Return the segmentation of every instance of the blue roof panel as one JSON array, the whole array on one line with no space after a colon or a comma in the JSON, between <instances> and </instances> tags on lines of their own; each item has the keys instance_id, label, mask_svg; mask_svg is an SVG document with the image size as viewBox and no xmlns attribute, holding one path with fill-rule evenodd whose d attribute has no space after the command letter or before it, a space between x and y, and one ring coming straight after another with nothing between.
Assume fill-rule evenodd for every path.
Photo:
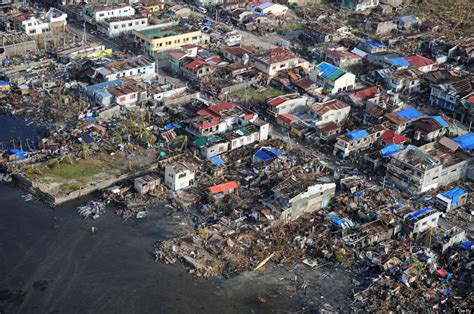
<instances>
[{"instance_id":1,"label":"blue roof panel","mask_svg":"<svg viewBox=\"0 0 474 314\"><path fill-rule=\"evenodd\" d=\"M384 44L378 41L371 39L367 39L366 42L371 48L379 48L384 47Z\"/></svg>"},{"instance_id":2,"label":"blue roof panel","mask_svg":"<svg viewBox=\"0 0 474 314\"><path fill-rule=\"evenodd\" d=\"M467 193L468 192L458 187L454 187L454 188L440 194L452 200L452 204L453 206L457 206L458 204L459 197Z\"/></svg>"},{"instance_id":3,"label":"blue roof panel","mask_svg":"<svg viewBox=\"0 0 474 314\"><path fill-rule=\"evenodd\" d=\"M401 117L406 119L407 120L411 120L419 117L422 116L422 113L413 108L407 108L407 109L397 112L396 114Z\"/></svg>"},{"instance_id":4,"label":"blue roof panel","mask_svg":"<svg viewBox=\"0 0 474 314\"><path fill-rule=\"evenodd\" d=\"M402 57L400 57L396 58L390 59L390 63L391 63L396 66L403 67L409 67L410 65L410 64L406 59Z\"/></svg>"},{"instance_id":5,"label":"blue roof panel","mask_svg":"<svg viewBox=\"0 0 474 314\"><path fill-rule=\"evenodd\" d=\"M409 214L410 218L415 220L419 218L422 215L426 213L429 213L433 211L433 209L431 208L425 207L427 208L424 208Z\"/></svg>"},{"instance_id":6,"label":"blue roof panel","mask_svg":"<svg viewBox=\"0 0 474 314\"><path fill-rule=\"evenodd\" d=\"M211 157L210 160L212 163L218 166L223 166L224 164L224 163L219 157L215 156L213 157Z\"/></svg>"},{"instance_id":7,"label":"blue roof panel","mask_svg":"<svg viewBox=\"0 0 474 314\"><path fill-rule=\"evenodd\" d=\"M256 157L264 161L266 161L274 159L275 158L266 153L265 152L264 150L260 150L255 154L255 158Z\"/></svg>"},{"instance_id":8,"label":"blue roof panel","mask_svg":"<svg viewBox=\"0 0 474 314\"><path fill-rule=\"evenodd\" d=\"M365 130L355 130L351 131L346 133L346 134L350 139L355 140L369 135L367 131Z\"/></svg>"},{"instance_id":9,"label":"blue roof panel","mask_svg":"<svg viewBox=\"0 0 474 314\"><path fill-rule=\"evenodd\" d=\"M438 116L429 116L428 118L434 119L435 120L444 128L449 126L448 124L442 117Z\"/></svg>"},{"instance_id":10,"label":"blue roof panel","mask_svg":"<svg viewBox=\"0 0 474 314\"><path fill-rule=\"evenodd\" d=\"M467 133L461 136L454 138L452 139L459 144L462 149L467 150L474 149L474 132L470 132L472 133Z\"/></svg>"},{"instance_id":11,"label":"blue roof panel","mask_svg":"<svg viewBox=\"0 0 474 314\"><path fill-rule=\"evenodd\" d=\"M381 151L382 156L389 156L394 154L400 151L400 149L398 145L396 144L391 144L381 149L380 153Z\"/></svg>"},{"instance_id":12,"label":"blue roof panel","mask_svg":"<svg viewBox=\"0 0 474 314\"><path fill-rule=\"evenodd\" d=\"M335 66L326 62L321 62L317 67L318 69L322 71L321 77L325 78L327 77L337 70L339 69Z\"/></svg>"},{"instance_id":13,"label":"blue roof panel","mask_svg":"<svg viewBox=\"0 0 474 314\"><path fill-rule=\"evenodd\" d=\"M276 156L282 156L284 155L283 152L280 151L274 148L270 147L265 147L264 150L267 151L271 152L272 153Z\"/></svg>"}]
</instances>

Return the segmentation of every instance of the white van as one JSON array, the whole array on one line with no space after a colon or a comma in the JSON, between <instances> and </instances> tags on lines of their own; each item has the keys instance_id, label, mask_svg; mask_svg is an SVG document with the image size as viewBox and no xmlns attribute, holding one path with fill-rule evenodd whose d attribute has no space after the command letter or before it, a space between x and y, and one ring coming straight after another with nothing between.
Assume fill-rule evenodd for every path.
<instances>
[{"instance_id":1,"label":"white van","mask_svg":"<svg viewBox=\"0 0 474 314\"><path fill-rule=\"evenodd\" d=\"M198 7L197 10L202 13L205 14L207 13L207 10L203 7Z\"/></svg>"}]
</instances>

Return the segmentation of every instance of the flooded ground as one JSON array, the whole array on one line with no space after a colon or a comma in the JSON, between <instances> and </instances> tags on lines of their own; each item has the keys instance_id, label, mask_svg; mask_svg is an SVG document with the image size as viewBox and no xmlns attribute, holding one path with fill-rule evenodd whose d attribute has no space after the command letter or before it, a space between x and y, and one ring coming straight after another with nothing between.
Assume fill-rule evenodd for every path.
<instances>
[{"instance_id":1,"label":"flooded ground","mask_svg":"<svg viewBox=\"0 0 474 314\"><path fill-rule=\"evenodd\" d=\"M54 210L37 201L26 202L21 198L22 192L12 185L0 184L0 313L46 313L50 312L65 313L110 313L177 312L181 313L202 312L248 313L257 312L290 312L306 309L326 307L345 309L350 301L352 275L343 270L331 267L312 270L302 265L292 268L270 265L262 273L249 272L231 279L215 279L209 280L192 277L180 264L168 265L154 262L149 253L154 241L167 237L174 228L170 218L164 210L158 209L144 220L124 222L110 211L97 221L80 219L75 210L76 204L69 204ZM258 301L258 296L264 296L268 301L263 304ZM91 233L92 225L99 229L95 235Z\"/></svg>"}]
</instances>

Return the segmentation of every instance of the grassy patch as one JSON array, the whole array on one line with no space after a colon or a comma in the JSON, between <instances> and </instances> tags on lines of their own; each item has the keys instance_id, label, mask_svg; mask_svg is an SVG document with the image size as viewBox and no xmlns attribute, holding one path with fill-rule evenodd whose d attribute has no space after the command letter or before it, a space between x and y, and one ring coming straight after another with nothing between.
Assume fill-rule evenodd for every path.
<instances>
[{"instance_id":1,"label":"grassy patch","mask_svg":"<svg viewBox=\"0 0 474 314\"><path fill-rule=\"evenodd\" d=\"M243 103L258 104L265 102L269 99L285 94L283 91L273 88L268 88L264 90L257 90L254 88L247 88L246 90L244 89L236 91L230 94L231 97L238 100L238 101Z\"/></svg>"},{"instance_id":2,"label":"grassy patch","mask_svg":"<svg viewBox=\"0 0 474 314\"><path fill-rule=\"evenodd\" d=\"M303 25L298 23L288 23L290 24L286 25L286 29L291 31L295 31L300 30L303 28Z\"/></svg>"}]
</instances>

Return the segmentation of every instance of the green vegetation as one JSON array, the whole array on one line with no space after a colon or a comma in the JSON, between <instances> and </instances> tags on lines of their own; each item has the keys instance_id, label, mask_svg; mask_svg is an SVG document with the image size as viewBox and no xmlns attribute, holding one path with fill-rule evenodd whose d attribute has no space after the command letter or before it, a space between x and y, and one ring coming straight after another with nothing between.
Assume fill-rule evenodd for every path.
<instances>
[{"instance_id":1,"label":"green vegetation","mask_svg":"<svg viewBox=\"0 0 474 314\"><path fill-rule=\"evenodd\" d=\"M230 95L231 98L236 100L242 103L259 104L265 102L269 99L285 94L284 92L275 88L269 88L262 90L258 90L254 88L249 88L236 91L232 92Z\"/></svg>"},{"instance_id":2,"label":"green vegetation","mask_svg":"<svg viewBox=\"0 0 474 314\"><path fill-rule=\"evenodd\" d=\"M285 29L292 31L295 31L303 29L303 25L299 23L288 23L290 24L286 25Z\"/></svg>"}]
</instances>

